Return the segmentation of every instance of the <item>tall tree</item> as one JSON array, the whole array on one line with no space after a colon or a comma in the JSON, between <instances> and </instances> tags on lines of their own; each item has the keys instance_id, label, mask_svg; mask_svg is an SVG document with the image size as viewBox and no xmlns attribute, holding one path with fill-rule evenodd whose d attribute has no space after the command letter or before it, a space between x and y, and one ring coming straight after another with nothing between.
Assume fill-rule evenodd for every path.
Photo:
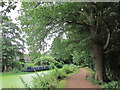
<instances>
[{"instance_id":1,"label":"tall tree","mask_svg":"<svg viewBox=\"0 0 120 90\"><path fill-rule=\"evenodd\" d=\"M20 30L18 26L14 23L12 21L10 18L10 17L7 16L7 13L11 13L9 12L13 9L14 10L16 6L15 3L16 2L7 2L9 3L5 2L0 2L1 3L1 7L3 7L3 11L2 9L0 18L2 27L1 28L1 40L2 44L1 42L2 50L2 64L3 70L2 70L3 72L5 68L6 70L10 65L13 59L16 59L16 56L20 56L22 55L24 50L23 45L24 40L21 38L20 34Z\"/></svg>"},{"instance_id":2,"label":"tall tree","mask_svg":"<svg viewBox=\"0 0 120 90\"><path fill-rule=\"evenodd\" d=\"M92 51L94 56L94 60L96 68L96 72L95 79L103 81L105 71L103 62L104 60L104 53L107 49L110 44L109 44L111 36L111 32L118 31L119 28L117 28L118 22L119 21L118 19L119 11L118 13L119 3L93 3L95 2L87 3L45 3L27 2L23 2L22 7L23 16L20 17L21 21L21 23L23 26L24 31L28 34L28 38L29 42L32 47L35 46L37 50L37 48L39 48L44 45L43 43L46 37L49 36L50 36L51 32L53 36L55 32L56 33L59 35L61 35L64 31L64 33L78 31L80 35L82 33L90 34L90 39L92 43L93 47L93 49Z\"/></svg>"}]
</instances>

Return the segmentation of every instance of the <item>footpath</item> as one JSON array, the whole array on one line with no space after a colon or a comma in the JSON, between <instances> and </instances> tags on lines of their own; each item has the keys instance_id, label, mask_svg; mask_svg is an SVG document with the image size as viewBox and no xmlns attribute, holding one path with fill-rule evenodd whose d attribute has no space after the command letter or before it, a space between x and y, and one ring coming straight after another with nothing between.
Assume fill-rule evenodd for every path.
<instances>
[{"instance_id":1,"label":"footpath","mask_svg":"<svg viewBox=\"0 0 120 90\"><path fill-rule=\"evenodd\" d=\"M84 68L80 68L80 69L77 74L73 75L69 77L68 78L66 88L86 88L86 89L89 88L90 89L91 87L91 90L98 90L98 89L101 90L99 85L95 85L91 83L91 82L86 79L87 75L88 77L89 72L90 71L88 71ZM94 89L95 87L96 89ZM80 89L80 90L81 90L82 89Z\"/></svg>"}]
</instances>

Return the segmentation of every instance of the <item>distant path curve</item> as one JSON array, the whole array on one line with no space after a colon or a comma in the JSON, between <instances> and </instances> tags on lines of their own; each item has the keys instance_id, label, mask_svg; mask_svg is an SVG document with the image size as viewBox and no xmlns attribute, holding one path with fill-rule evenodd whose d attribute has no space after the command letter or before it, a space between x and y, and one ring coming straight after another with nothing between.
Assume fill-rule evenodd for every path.
<instances>
[{"instance_id":1,"label":"distant path curve","mask_svg":"<svg viewBox=\"0 0 120 90\"><path fill-rule=\"evenodd\" d=\"M68 78L66 88L100 88L100 86L99 85L95 85L90 82L87 80L86 79L87 75L88 76L89 71L88 71L84 68L80 68L79 72L76 74L69 77Z\"/></svg>"}]
</instances>

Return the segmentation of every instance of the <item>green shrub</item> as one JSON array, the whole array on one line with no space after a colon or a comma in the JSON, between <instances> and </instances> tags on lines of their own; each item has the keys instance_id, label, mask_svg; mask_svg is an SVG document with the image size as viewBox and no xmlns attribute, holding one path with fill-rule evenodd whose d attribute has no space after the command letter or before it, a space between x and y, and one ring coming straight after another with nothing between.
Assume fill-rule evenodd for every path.
<instances>
[{"instance_id":1,"label":"green shrub","mask_svg":"<svg viewBox=\"0 0 120 90\"><path fill-rule=\"evenodd\" d=\"M35 65L50 65L50 63L56 63L56 61L54 60L55 59L50 56L41 56L41 57L36 59L35 61Z\"/></svg>"},{"instance_id":2,"label":"green shrub","mask_svg":"<svg viewBox=\"0 0 120 90\"><path fill-rule=\"evenodd\" d=\"M65 70L56 68L52 71L51 76L54 76L58 79L62 79L66 77L66 73Z\"/></svg>"},{"instance_id":3,"label":"green shrub","mask_svg":"<svg viewBox=\"0 0 120 90\"><path fill-rule=\"evenodd\" d=\"M32 88L55 88L56 87L58 82L60 81L58 80L65 78L66 76L66 72L65 71L61 69L55 68L53 71L48 74L44 75L45 74L42 75L38 75L37 73L37 77L33 77L33 84L32 82L33 86Z\"/></svg>"},{"instance_id":4,"label":"green shrub","mask_svg":"<svg viewBox=\"0 0 120 90\"><path fill-rule=\"evenodd\" d=\"M35 66L34 63L26 63L25 66L28 67L34 67Z\"/></svg>"},{"instance_id":5,"label":"green shrub","mask_svg":"<svg viewBox=\"0 0 120 90\"><path fill-rule=\"evenodd\" d=\"M88 66L88 64L81 64L80 67L81 68Z\"/></svg>"},{"instance_id":6,"label":"green shrub","mask_svg":"<svg viewBox=\"0 0 120 90\"><path fill-rule=\"evenodd\" d=\"M64 65L62 69L67 73L67 74L72 73L76 70L77 70L77 66L72 64L70 65Z\"/></svg>"},{"instance_id":7,"label":"green shrub","mask_svg":"<svg viewBox=\"0 0 120 90\"><path fill-rule=\"evenodd\" d=\"M58 82L57 78L55 76L51 76L51 74L46 74L48 75L39 75L36 77L34 77L33 82L33 88L52 88L56 87L56 86Z\"/></svg>"},{"instance_id":8,"label":"green shrub","mask_svg":"<svg viewBox=\"0 0 120 90\"><path fill-rule=\"evenodd\" d=\"M75 71L77 67L78 66L72 65L66 65L61 69L55 68L54 70L49 73L44 75L45 74L40 75L36 73L38 75L33 77L32 85L30 87L29 84L25 83L22 79L24 85L25 85L27 89L28 87L33 88L56 88L58 83L61 79L64 79L67 75L67 73L70 73Z\"/></svg>"},{"instance_id":9,"label":"green shrub","mask_svg":"<svg viewBox=\"0 0 120 90\"><path fill-rule=\"evenodd\" d=\"M16 73L20 73L22 71L16 68L13 68L12 72Z\"/></svg>"},{"instance_id":10,"label":"green shrub","mask_svg":"<svg viewBox=\"0 0 120 90\"><path fill-rule=\"evenodd\" d=\"M101 81L93 80L95 79L91 76L92 77L88 77L87 80L88 80L94 84L102 85L104 83Z\"/></svg>"},{"instance_id":11,"label":"green shrub","mask_svg":"<svg viewBox=\"0 0 120 90\"><path fill-rule=\"evenodd\" d=\"M30 61L28 64L28 62L24 64L24 67L22 67L22 71L24 71L29 67L34 67L35 66L34 63L30 63Z\"/></svg>"},{"instance_id":12,"label":"green shrub","mask_svg":"<svg viewBox=\"0 0 120 90\"><path fill-rule=\"evenodd\" d=\"M78 67L76 65L72 64L70 64L69 67L74 71L78 69Z\"/></svg>"},{"instance_id":13,"label":"green shrub","mask_svg":"<svg viewBox=\"0 0 120 90\"><path fill-rule=\"evenodd\" d=\"M111 81L113 82L106 83L102 85L102 88L104 88L104 90L108 90L108 88L120 88L120 81Z\"/></svg>"},{"instance_id":14,"label":"green shrub","mask_svg":"<svg viewBox=\"0 0 120 90\"><path fill-rule=\"evenodd\" d=\"M59 62L55 64L57 66L55 67L62 68L63 66L63 64Z\"/></svg>"},{"instance_id":15,"label":"green shrub","mask_svg":"<svg viewBox=\"0 0 120 90\"><path fill-rule=\"evenodd\" d=\"M20 71L22 68L22 64L21 66L22 63L21 62L17 60L13 60L11 63L11 65L13 69L13 71L18 70ZM15 69L14 70L14 68L15 68Z\"/></svg>"},{"instance_id":16,"label":"green shrub","mask_svg":"<svg viewBox=\"0 0 120 90\"><path fill-rule=\"evenodd\" d=\"M58 74L58 79L64 79L65 78L67 74L66 73L63 69L59 69L61 70L57 70L59 71Z\"/></svg>"},{"instance_id":17,"label":"green shrub","mask_svg":"<svg viewBox=\"0 0 120 90\"><path fill-rule=\"evenodd\" d=\"M55 67L54 63L51 63L50 65L51 69L54 69Z\"/></svg>"},{"instance_id":18,"label":"green shrub","mask_svg":"<svg viewBox=\"0 0 120 90\"><path fill-rule=\"evenodd\" d=\"M95 73L91 68L87 67L85 69L93 73Z\"/></svg>"}]
</instances>

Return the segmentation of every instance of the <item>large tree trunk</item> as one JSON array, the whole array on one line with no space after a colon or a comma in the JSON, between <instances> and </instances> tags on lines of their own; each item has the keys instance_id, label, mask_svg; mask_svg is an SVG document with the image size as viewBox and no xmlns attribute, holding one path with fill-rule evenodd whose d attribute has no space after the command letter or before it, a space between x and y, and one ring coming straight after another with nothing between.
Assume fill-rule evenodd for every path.
<instances>
[{"instance_id":1,"label":"large tree trunk","mask_svg":"<svg viewBox=\"0 0 120 90\"><path fill-rule=\"evenodd\" d=\"M99 16L101 12L98 14L98 12L96 12L96 8L91 6L90 9L87 9L90 11L84 10L85 17L86 16L90 23L90 27L89 28L91 33L93 44L93 53L94 57L95 67L96 70L94 71L96 71L95 80L103 81L103 70L104 72L103 67L103 47L101 42L102 42L101 36L100 32L101 34L101 28L102 24L101 24L100 20L98 20L96 19L97 15Z\"/></svg>"},{"instance_id":2,"label":"large tree trunk","mask_svg":"<svg viewBox=\"0 0 120 90\"><path fill-rule=\"evenodd\" d=\"M103 52L101 44L94 42L93 45L93 51L94 57L95 67L96 71L95 80L98 80L103 81L103 70L104 72L103 67L103 53L101 52Z\"/></svg>"}]
</instances>

